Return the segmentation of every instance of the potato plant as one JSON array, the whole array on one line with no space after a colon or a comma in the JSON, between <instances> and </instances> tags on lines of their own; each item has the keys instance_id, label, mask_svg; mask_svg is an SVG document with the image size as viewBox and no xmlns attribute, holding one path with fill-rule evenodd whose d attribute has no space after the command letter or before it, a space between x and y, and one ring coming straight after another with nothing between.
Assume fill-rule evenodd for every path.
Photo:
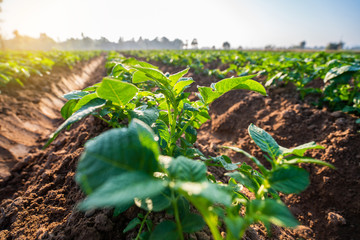
<instances>
[{"instance_id":1,"label":"potato plant","mask_svg":"<svg viewBox=\"0 0 360 240\"><path fill-rule=\"evenodd\" d=\"M271 224L293 228L298 222L279 198L278 193L299 193L309 185L309 177L307 171L295 165L302 162L322 164L332 168L330 164L304 156L305 150L323 148L313 142L290 149L279 146L273 138L263 130L253 125L249 126L249 134L264 153L272 168L268 170L259 160L240 149L233 147L226 147L244 154L255 162L257 170L244 163L233 163L228 156L207 157L192 145L196 142L197 129L210 118L208 113L209 105L223 94L234 89L247 89L266 95L265 89L250 76L224 79L207 87L198 87L198 100L191 101L184 90L195 81L183 76L189 71L187 69L171 75L162 73L155 66L131 58L127 59L115 56L107 65L111 68L109 75L100 83L86 89L69 93L64 96L68 100L61 112L66 120L51 137L47 145L51 143L61 131L80 119L90 114L107 122L112 129L87 142L77 168L76 180L87 195L86 199L79 204L79 209L84 210L99 208L114 208L116 214L120 214L134 204L147 212L145 216L141 214L132 220L124 230L128 231L139 225L139 230L136 239L184 239L184 235L202 230L206 223L215 239L223 239L219 229L226 229L226 239L240 239L251 224L261 222L269 229ZM218 182L208 171L207 166L214 166L225 168L229 177L229 183ZM152 212L166 211L172 217L154 226L147 218ZM256 199L251 199L242 192L243 187L254 193ZM191 205L195 208L197 212L191 211ZM240 213L245 208L245 214Z\"/></svg>"},{"instance_id":2,"label":"potato plant","mask_svg":"<svg viewBox=\"0 0 360 240\"><path fill-rule=\"evenodd\" d=\"M320 99L313 103L320 107L327 105L333 110L340 110L360 115L359 96L359 73L360 59L358 54L347 53L309 52L274 52L252 51L237 51L233 50L225 51L208 51L204 50L190 51L130 51L130 54L148 59L155 60L169 65L191 67L195 73L215 76L216 78L221 79L225 78L229 74L239 76L243 76L255 74L265 80L265 87L280 86L290 83L296 86L302 100L308 95L316 95ZM227 66L222 70L218 69L219 65ZM319 87L319 79L323 83Z\"/></svg>"},{"instance_id":3,"label":"potato plant","mask_svg":"<svg viewBox=\"0 0 360 240\"><path fill-rule=\"evenodd\" d=\"M16 51L5 51L0 53L0 87L4 87L9 83L16 83L23 86L27 79L31 76L42 76L50 73L54 66L59 66L72 68L77 62L84 61L88 60L96 56L100 55L100 51L57 51L53 51L43 52L24 51L20 52Z\"/></svg>"}]
</instances>

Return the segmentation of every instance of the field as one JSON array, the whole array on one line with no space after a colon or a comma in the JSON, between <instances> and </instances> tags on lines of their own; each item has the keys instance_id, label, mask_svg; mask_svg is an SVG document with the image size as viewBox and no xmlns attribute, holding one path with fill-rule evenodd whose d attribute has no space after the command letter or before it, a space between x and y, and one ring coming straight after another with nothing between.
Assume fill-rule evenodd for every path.
<instances>
[{"instance_id":1,"label":"field","mask_svg":"<svg viewBox=\"0 0 360 240\"><path fill-rule=\"evenodd\" d=\"M296 52L200 51L161 51L91 52L3 53L0 58L1 76L0 114L0 239L240 239L357 239L360 234L359 206L360 178L360 55L352 53Z\"/></svg>"}]
</instances>

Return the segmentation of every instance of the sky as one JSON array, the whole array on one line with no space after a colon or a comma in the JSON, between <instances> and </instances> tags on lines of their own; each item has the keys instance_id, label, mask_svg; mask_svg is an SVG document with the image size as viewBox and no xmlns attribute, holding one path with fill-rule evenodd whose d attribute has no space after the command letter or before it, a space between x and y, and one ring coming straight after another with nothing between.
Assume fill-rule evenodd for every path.
<instances>
[{"instance_id":1,"label":"sky","mask_svg":"<svg viewBox=\"0 0 360 240\"><path fill-rule=\"evenodd\" d=\"M330 42L345 41L345 47L360 46L360 0L180 0L85 0L4 0L1 4L2 11L0 15L0 31L5 38L12 38L15 28L22 35L38 37L40 33L44 33L56 40L65 40L72 37L80 38L82 33L86 36L97 39L103 37L116 42L121 37L127 40L141 37L151 39L164 36L172 40L176 38L191 42L193 38L197 39L200 47L211 46L221 47L224 41L228 41L232 47L254 48L269 45L274 45L280 47L288 47L296 45L305 40L308 47L323 46Z\"/></svg>"}]
</instances>

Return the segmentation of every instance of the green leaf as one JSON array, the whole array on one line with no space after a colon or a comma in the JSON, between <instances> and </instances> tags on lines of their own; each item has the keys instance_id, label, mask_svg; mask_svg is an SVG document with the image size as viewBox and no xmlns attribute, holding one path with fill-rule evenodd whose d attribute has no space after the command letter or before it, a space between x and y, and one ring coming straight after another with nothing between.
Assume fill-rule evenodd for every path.
<instances>
[{"instance_id":1,"label":"green leaf","mask_svg":"<svg viewBox=\"0 0 360 240\"><path fill-rule=\"evenodd\" d=\"M280 226L289 227L294 227L298 225L298 222L293 216L289 210L281 201L277 201L272 199L267 199L263 200L252 200L247 208L247 212L246 219L251 219L252 218L262 222L266 225L270 223Z\"/></svg>"},{"instance_id":2,"label":"green leaf","mask_svg":"<svg viewBox=\"0 0 360 240\"><path fill-rule=\"evenodd\" d=\"M163 83L167 83L168 81L168 80L164 74L160 71L156 69L152 68L142 67L133 67L136 69L142 72L147 76L150 78L155 79Z\"/></svg>"},{"instance_id":3,"label":"green leaf","mask_svg":"<svg viewBox=\"0 0 360 240\"><path fill-rule=\"evenodd\" d=\"M186 74L187 74L190 68L188 68L186 69L181 71L175 74L169 76L170 84L172 86L173 86L177 83L180 78L181 78Z\"/></svg>"},{"instance_id":4,"label":"green leaf","mask_svg":"<svg viewBox=\"0 0 360 240\"><path fill-rule=\"evenodd\" d=\"M170 140L170 135L168 127L165 122L159 119L157 119L155 123L151 126L155 134L157 134L159 138L158 143L159 141L159 145L163 148L166 148L167 145Z\"/></svg>"},{"instance_id":5,"label":"green leaf","mask_svg":"<svg viewBox=\"0 0 360 240\"><path fill-rule=\"evenodd\" d=\"M340 67L336 67L332 68L329 72L328 71L324 79L324 83L326 83L331 80L335 80L335 78L338 78L346 74L351 74L355 72L360 71L360 66L355 66L347 65L345 66Z\"/></svg>"},{"instance_id":6,"label":"green leaf","mask_svg":"<svg viewBox=\"0 0 360 240\"><path fill-rule=\"evenodd\" d=\"M73 112L76 112L77 111L82 107L94 99L97 99L98 97L96 93L93 93L86 95L79 100L73 109ZM103 99L102 101L104 101Z\"/></svg>"},{"instance_id":7,"label":"green leaf","mask_svg":"<svg viewBox=\"0 0 360 240\"><path fill-rule=\"evenodd\" d=\"M191 104L188 103L184 103L183 108L184 110L194 112L199 112L199 110L191 105Z\"/></svg>"},{"instance_id":8,"label":"green leaf","mask_svg":"<svg viewBox=\"0 0 360 240\"><path fill-rule=\"evenodd\" d=\"M135 71L132 78L132 82L134 83L138 83L147 81L152 80L152 79L147 76L146 75L144 72L140 71L136 71L136 73Z\"/></svg>"},{"instance_id":9,"label":"green leaf","mask_svg":"<svg viewBox=\"0 0 360 240\"><path fill-rule=\"evenodd\" d=\"M159 68L149 63L142 61L137 60L134 58L128 58L122 62L125 64L133 67L135 66L139 66L143 67L148 68L158 69Z\"/></svg>"},{"instance_id":10,"label":"green leaf","mask_svg":"<svg viewBox=\"0 0 360 240\"><path fill-rule=\"evenodd\" d=\"M120 75L121 73L129 71L121 64L116 64L112 69L111 76L112 76L116 77Z\"/></svg>"},{"instance_id":11,"label":"green leaf","mask_svg":"<svg viewBox=\"0 0 360 240\"><path fill-rule=\"evenodd\" d=\"M204 102L204 103L208 105L221 96L222 95L218 92L213 90L212 88L208 87L199 87L198 85L198 90L202 99Z\"/></svg>"},{"instance_id":12,"label":"green leaf","mask_svg":"<svg viewBox=\"0 0 360 240\"><path fill-rule=\"evenodd\" d=\"M107 78L104 78L102 82L100 87L98 88L96 92L97 92L98 96L104 99L112 101L115 104L122 106L126 105L136 94L138 92L138 88L132 84L120 81Z\"/></svg>"},{"instance_id":13,"label":"green leaf","mask_svg":"<svg viewBox=\"0 0 360 240\"><path fill-rule=\"evenodd\" d=\"M178 234L176 225L174 222L167 220L165 220L156 226L154 230L151 234L149 240L157 240L164 239L175 240L179 239L179 235Z\"/></svg>"},{"instance_id":14,"label":"green leaf","mask_svg":"<svg viewBox=\"0 0 360 240\"><path fill-rule=\"evenodd\" d=\"M277 169L270 173L269 182L270 186L276 190L287 194L294 193L299 193L304 190L306 189L310 182L309 179L309 173L305 170L304 169L293 166L281 166L283 167Z\"/></svg>"},{"instance_id":15,"label":"green leaf","mask_svg":"<svg viewBox=\"0 0 360 240\"><path fill-rule=\"evenodd\" d=\"M186 79L182 79L176 83L174 87L174 91L175 91L177 95L181 93L185 88L189 87L189 85L190 85L195 81L190 78L188 80L188 78Z\"/></svg>"},{"instance_id":16,"label":"green leaf","mask_svg":"<svg viewBox=\"0 0 360 240\"><path fill-rule=\"evenodd\" d=\"M64 97L64 98L68 100L75 99L80 99L85 96L89 94L89 92L76 90L71 92L70 92L62 96Z\"/></svg>"},{"instance_id":17,"label":"green leaf","mask_svg":"<svg viewBox=\"0 0 360 240\"><path fill-rule=\"evenodd\" d=\"M225 146L221 146L224 148L230 149L239 153L243 154L254 162L259 168L263 174L267 173L268 171L259 160L245 151L237 147Z\"/></svg>"},{"instance_id":18,"label":"green leaf","mask_svg":"<svg viewBox=\"0 0 360 240\"><path fill-rule=\"evenodd\" d=\"M270 156L274 157L274 158L282 154L281 149L277 142L271 137L272 136L262 129L258 127L253 124L250 124L248 131L251 137L254 141L260 148L261 150L270 154Z\"/></svg>"},{"instance_id":19,"label":"green leaf","mask_svg":"<svg viewBox=\"0 0 360 240\"><path fill-rule=\"evenodd\" d=\"M238 169L238 165L234 163L232 163L230 158L225 155L221 155L221 156L210 158L214 161L222 163L221 164L226 170L231 171L237 169Z\"/></svg>"},{"instance_id":20,"label":"green leaf","mask_svg":"<svg viewBox=\"0 0 360 240\"><path fill-rule=\"evenodd\" d=\"M70 100L64 104L64 105L61 109L61 114L64 119L68 119L73 113L74 112L73 110L76 105L78 101L79 100L73 99Z\"/></svg>"},{"instance_id":21,"label":"green leaf","mask_svg":"<svg viewBox=\"0 0 360 240\"><path fill-rule=\"evenodd\" d=\"M135 118L140 120L147 124L147 125L152 126L153 123L155 123L159 116L159 110L156 108L149 108L143 109L140 107L129 111L131 118Z\"/></svg>"},{"instance_id":22,"label":"green leaf","mask_svg":"<svg viewBox=\"0 0 360 240\"><path fill-rule=\"evenodd\" d=\"M162 192L152 197L147 197L144 199L136 199L135 204L139 207L147 211L157 212L162 211L168 208L171 204L171 193L169 189L170 188L165 188Z\"/></svg>"},{"instance_id":23,"label":"green leaf","mask_svg":"<svg viewBox=\"0 0 360 240\"><path fill-rule=\"evenodd\" d=\"M283 155L285 156L293 154L299 156L304 156L304 154L307 150L312 149L324 149L324 147L316 144L315 142L310 142L305 144L289 149L285 149L282 152Z\"/></svg>"},{"instance_id":24,"label":"green leaf","mask_svg":"<svg viewBox=\"0 0 360 240\"><path fill-rule=\"evenodd\" d=\"M120 175L111 177L107 179L107 181L90 194L88 196L84 201L79 204L79 209L83 210L87 210L91 209L109 207L117 207L128 206L128 204L133 203L135 198L150 198L159 194L165 187L163 181L157 179L143 172L137 171L131 172L125 172Z\"/></svg>"},{"instance_id":25,"label":"green leaf","mask_svg":"<svg viewBox=\"0 0 360 240\"><path fill-rule=\"evenodd\" d=\"M59 134L62 130L74 123L82 119L105 105L105 100L97 98L95 98L84 105L76 112L69 117L66 121L59 126L55 132L50 135L49 139L43 148L44 148L48 147L51 143Z\"/></svg>"},{"instance_id":26,"label":"green leaf","mask_svg":"<svg viewBox=\"0 0 360 240\"><path fill-rule=\"evenodd\" d=\"M176 189L180 191L184 194L191 199L191 202L205 200L211 203L218 203L222 204L226 206L231 206L232 200L232 189L214 183L206 182L178 182L175 187Z\"/></svg>"},{"instance_id":27,"label":"green leaf","mask_svg":"<svg viewBox=\"0 0 360 240\"><path fill-rule=\"evenodd\" d=\"M138 225L141 224L141 220L140 219L136 217L137 218L135 218L131 220L123 231L123 233L125 233L133 229Z\"/></svg>"},{"instance_id":28,"label":"green leaf","mask_svg":"<svg viewBox=\"0 0 360 240\"><path fill-rule=\"evenodd\" d=\"M205 223L203 219L200 215L191 213L189 213L182 219L181 220L182 228L183 232L187 233L191 233L199 231L205 226Z\"/></svg>"},{"instance_id":29,"label":"green leaf","mask_svg":"<svg viewBox=\"0 0 360 240\"><path fill-rule=\"evenodd\" d=\"M242 235L248 226L248 225L244 219L245 218L243 218L239 216L232 216L230 217L225 217L225 219L224 220L227 228L230 232L233 238L228 238L231 239L241 239Z\"/></svg>"},{"instance_id":30,"label":"green leaf","mask_svg":"<svg viewBox=\"0 0 360 240\"><path fill-rule=\"evenodd\" d=\"M285 163L288 164L308 163L318 164L321 165L326 166L330 168L335 169L335 167L331 164L324 161L323 161L308 157L304 157L297 156L293 157L290 157L286 159L285 158Z\"/></svg>"},{"instance_id":31,"label":"green leaf","mask_svg":"<svg viewBox=\"0 0 360 240\"><path fill-rule=\"evenodd\" d=\"M256 180L249 176L244 173L240 172L233 172L224 174L232 178L237 182L243 185L250 190L250 191L255 192L259 189L259 186Z\"/></svg>"},{"instance_id":32,"label":"green leaf","mask_svg":"<svg viewBox=\"0 0 360 240\"><path fill-rule=\"evenodd\" d=\"M129 124L129 128L113 129L101 134L93 140L86 142L84 153L81 156L77 169L76 180L81 186L87 194L91 193L103 184L110 178L114 176L119 175L127 171L142 171L147 174L151 175L155 172L160 170L158 161L159 151L158 145L156 141L156 137L150 128L144 123L139 120L135 119Z\"/></svg>"},{"instance_id":33,"label":"green leaf","mask_svg":"<svg viewBox=\"0 0 360 240\"><path fill-rule=\"evenodd\" d=\"M186 181L197 182L201 182L206 180L206 174L207 170L206 165L202 162L186 158L187 157L180 156L175 159L172 159L169 166L168 171L171 177L177 180Z\"/></svg>"},{"instance_id":34,"label":"green leaf","mask_svg":"<svg viewBox=\"0 0 360 240\"><path fill-rule=\"evenodd\" d=\"M255 81L250 79L256 76L257 75L250 75L248 76L224 79L214 84L214 89L222 95L223 94L231 90L240 89L244 89L254 91L266 96L266 91L264 87L259 83Z\"/></svg>"}]
</instances>

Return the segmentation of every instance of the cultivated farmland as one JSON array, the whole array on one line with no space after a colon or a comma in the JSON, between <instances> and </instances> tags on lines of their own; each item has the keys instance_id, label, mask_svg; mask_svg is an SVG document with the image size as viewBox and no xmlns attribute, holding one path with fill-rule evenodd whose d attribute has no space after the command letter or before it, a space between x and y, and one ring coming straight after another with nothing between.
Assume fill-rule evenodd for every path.
<instances>
[{"instance_id":1,"label":"cultivated farmland","mask_svg":"<svg viewBox=\"0 0 360 240\"><path fill-rule=\"evenodd\" d=\"M0 239L241 239L355 239L360 235L358 214L360 210L359 202L360 120L360 56L356 53L216 51L164 51L15 53L11 52L2 55L0 59L1 75L0 116Z\"/></svg>"}]
</instances>

